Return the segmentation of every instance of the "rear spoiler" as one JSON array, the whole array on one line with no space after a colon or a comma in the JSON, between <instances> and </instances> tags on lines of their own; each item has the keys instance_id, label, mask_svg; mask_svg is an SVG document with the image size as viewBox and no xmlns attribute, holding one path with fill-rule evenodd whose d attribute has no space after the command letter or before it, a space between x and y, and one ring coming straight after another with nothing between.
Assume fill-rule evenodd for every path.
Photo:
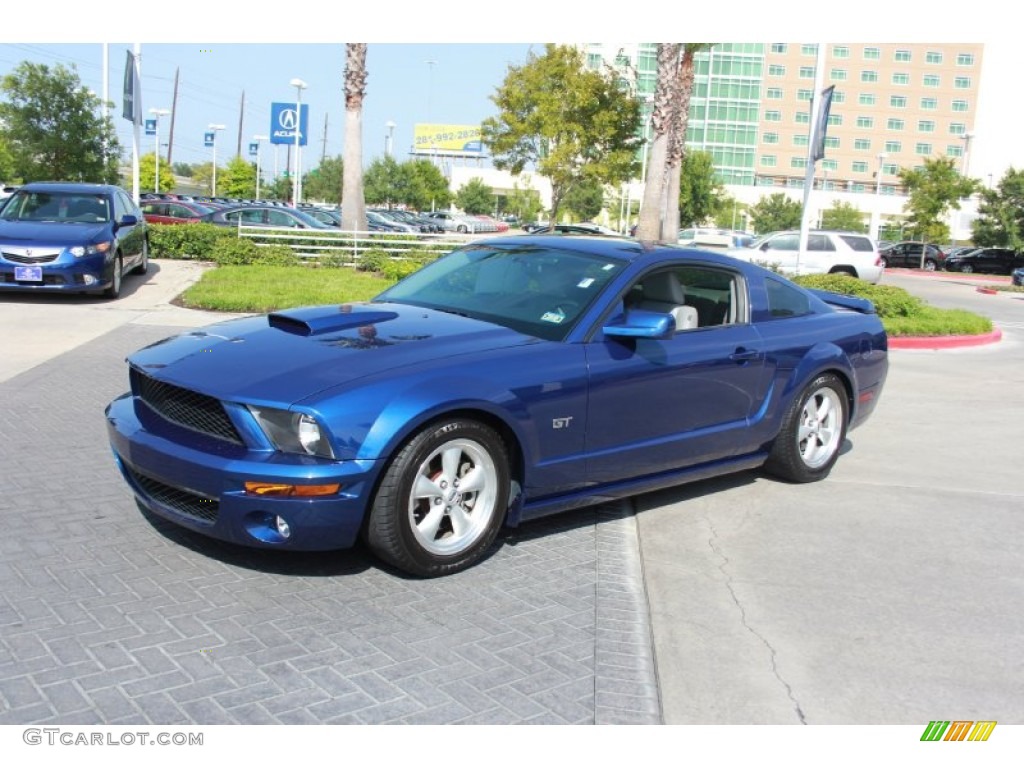
<instances>
[{"instance_id":1,"label":"rear spoiler","mask_svg":"<svg viewBox=\"0 0 1024 768\"><path fill-rule=\"evenodd\" d=\"M812 294L829 304L840 308L865 314L876 314L876 310L874 304L868 299L841 294L818 289L809 289Z\"/></svg>"}]
</instances>

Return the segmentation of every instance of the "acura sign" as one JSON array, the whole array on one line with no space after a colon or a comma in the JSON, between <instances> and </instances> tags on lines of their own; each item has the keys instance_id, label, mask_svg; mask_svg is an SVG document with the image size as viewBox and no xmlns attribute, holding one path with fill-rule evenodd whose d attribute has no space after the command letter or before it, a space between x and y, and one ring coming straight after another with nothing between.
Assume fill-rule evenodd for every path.
<instances>
[{"instance_id":1,"label":"acura sign","mask_svg":"<svg viewBox=\"0 0 1024 768\"><path fill-rule=\"evenodd\" d=\"M299 132L299 145L304 147L307 143L308 125L308 104L301 104L301 113L296 115L296 103L272 103L270 138L271 144L294 144L296 128Z\"/></svg>"}]
</instances>

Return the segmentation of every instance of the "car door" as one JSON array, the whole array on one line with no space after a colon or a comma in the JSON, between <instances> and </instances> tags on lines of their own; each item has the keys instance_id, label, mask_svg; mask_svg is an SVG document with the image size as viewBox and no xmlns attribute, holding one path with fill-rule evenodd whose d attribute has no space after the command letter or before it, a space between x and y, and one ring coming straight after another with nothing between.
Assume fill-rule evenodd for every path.
<instances>
[{"instance_id":1,"label":"car door","mask_svg":"<svg viewBox=\"0 0 1024 768\"><path fill-rule=\"evenodd\" d=\"M754 450L755 446L746 445L748 420L757 411L764 396L765 372L763 345L756 329L748 320L745 284L738 272L715 267L705 274L708 284L728 286L722 291L703 290L706 302L696 328L678 331L668 339L628 339L608 337L600 329L586 347L590 378L586 436L587 478L592 485L610 483L641 475L653 474ZM697 304L695 281L701 274L677 268L686 300ZM616 309L605 325L629 315L631 293L659 269L642 277L624 296L621 309Z\"/></svg>"},{"instance_id":2,"label":"car door","mask_svg":"<svg viewBox=\"0 0 1024 768\"><path fill-rule=\"evenodd\" d=\"M145 234L145 221L143 215L126 193L118 189L113 194L114 219L116 230L116 236L121 248L125 269L141 262L142 253ZM134 223L126 223L129 216L136 218Z\"/></svg>"},{"instance_id":3,"label":"car door","mask_svg":"<svg viewBox=\"0 0 1024 768\"><path fill-rule=\"evenodd\" d=\"M765 241L760 247L760 255L753 255L753 260L771 265L777 265L781 270L790 272L796 270L799 244L799 233L781 233Z\"/></svg>"}]
</instances>

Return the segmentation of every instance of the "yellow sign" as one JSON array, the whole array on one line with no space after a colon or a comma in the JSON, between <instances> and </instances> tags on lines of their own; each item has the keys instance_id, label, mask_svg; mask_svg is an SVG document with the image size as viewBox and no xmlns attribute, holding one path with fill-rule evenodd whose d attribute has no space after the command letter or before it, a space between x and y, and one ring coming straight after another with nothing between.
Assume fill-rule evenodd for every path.
<instances>
[{"instance_id":1,"label":"yellow sign","mask_svg":"<svg viewBox=\"0 0 1024 768\"><path fill-rule=\"evenodd\" d=\"M483 153L481 127L476 125L426 124L416 124L414 128L414 152L421 154L437 153L467 155L478 155Z\"/></svg>"}]
</instances>

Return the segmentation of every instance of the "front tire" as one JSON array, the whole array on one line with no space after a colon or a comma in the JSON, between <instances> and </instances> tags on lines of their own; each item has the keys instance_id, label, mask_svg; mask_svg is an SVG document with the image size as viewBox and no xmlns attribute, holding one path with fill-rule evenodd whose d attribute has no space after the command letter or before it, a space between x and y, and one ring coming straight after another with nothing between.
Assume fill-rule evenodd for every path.
<instances>
[{"instance_id":1,"label":"front tire","mask_svg":"<svg viewBox=\"0 0 1024 768\"><path fill-rule=\"evenodd\" d=\"M823 374L810 383L789 408L765 466L768 472L789 481L799 483L813 482L827 477L837 460L846 433L848 418L848 404L845 387L835 374Z\"/></svg>"},{"instance_id":2,"label":"front tire","mask_svg":"<svg viewBox=\"0 0 1024 768\"><path fill-rule=\"evenodd\" d=\"M460 571L476 563L493 542L502 524L508 503L510 483L507 450L500 436L488 426L469 419L451 419L428 426L408 441L396 455L385 473L370 510L365 537L367 544L379 558L415 576L434 577Z\"/></svg>"},{"instance_id":3,"label":"front tire","mask_svg":"<svg viewBox=\"0 0 1024 768\"><path fill-rule=\"evenodd\" d=\"M142 255L140 263L133 269L133 274L140 275L144 275L147 273L149 266L149 246L148 239L143 241Z\"/></svg>"},{"instance_id":4,"label":"front tire","mask_svg":"<svg viewBox=\"0 0 1024 768\"><path fill-rule=\"evenodd\" d=\"M961 266L960 271L965 274L970 274L974 272L973 266L969 264L965 264Z\"/></svg>"},{"instance_id":5,"label":"front tire","mask_svg":"<svg viewBox=\"0 0 1024 768\"><path fill-rule=\"evenodd\" d=\"M121 255L117 255L114 260L112 280L111 285L103 291L103 296L108 299L117 299L120 295L123 276L123 264Z\"/></svg>"}]
</instances>

